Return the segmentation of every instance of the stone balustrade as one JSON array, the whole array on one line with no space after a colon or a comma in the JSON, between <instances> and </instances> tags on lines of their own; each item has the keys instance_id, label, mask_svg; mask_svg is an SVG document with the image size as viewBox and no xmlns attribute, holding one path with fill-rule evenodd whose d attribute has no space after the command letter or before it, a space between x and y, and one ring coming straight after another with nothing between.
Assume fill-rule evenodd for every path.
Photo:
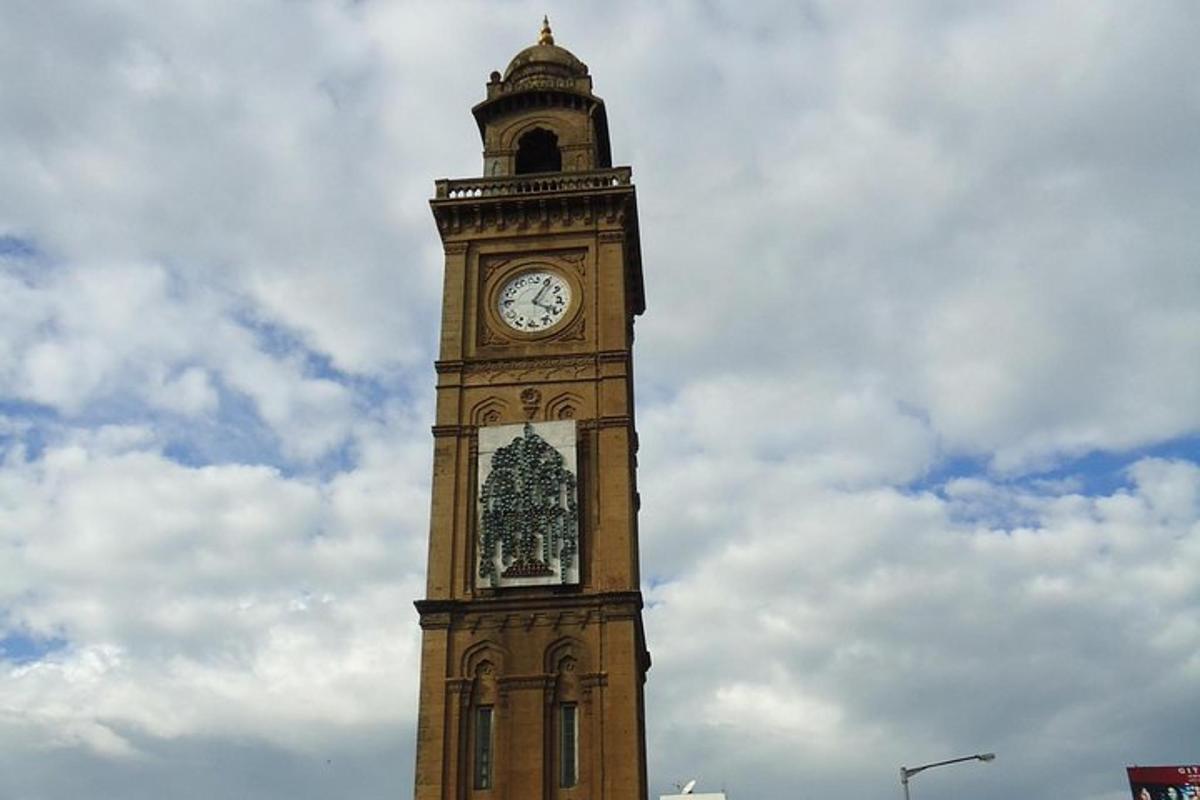
<instances>
[{"instance_id":1,"label":"stone balustrade","mask_svg":"<svg viewBox=\"0 0 1200 800\"><path fill-rule=\"evenodd\" d=\"M437 199L448 199L517 196L544 193L599 189L631 185L631 170L628 166L582 172L554 172L467 179L443 179L435 182Z\"/></svg>"}]
</instances>

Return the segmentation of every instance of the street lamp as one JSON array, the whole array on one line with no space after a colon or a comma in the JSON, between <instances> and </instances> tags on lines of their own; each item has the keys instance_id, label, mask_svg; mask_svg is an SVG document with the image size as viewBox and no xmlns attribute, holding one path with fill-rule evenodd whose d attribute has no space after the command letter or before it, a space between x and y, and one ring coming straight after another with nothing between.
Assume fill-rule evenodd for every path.
<instances>
[{"instance_id":1,"label":"street lamp","mask_svg":"<svg viewBox=\"0 0 1200 800\"><path fill-rule=\"evenodd\" d=\"M978 760L984 762L989 762L995 759L995 753L983 753L941 761L910 768L902 766L900 770L901 782L904 792L904 800L910 800L909 793L909 778L918 773L933 768L968 761Z\"/></svg>"}]
</instances>

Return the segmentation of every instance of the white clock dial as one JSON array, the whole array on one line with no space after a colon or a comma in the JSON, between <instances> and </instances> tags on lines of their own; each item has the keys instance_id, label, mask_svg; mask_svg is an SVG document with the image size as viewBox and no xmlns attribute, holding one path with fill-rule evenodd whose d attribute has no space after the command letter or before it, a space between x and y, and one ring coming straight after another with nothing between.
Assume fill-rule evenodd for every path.
<instances>
[{"instance_id":1,"label":"white clock dial","mask_svg":"<svg viewBox=\"0 0 1200 800\"><path fill-rule=\"evenodd\" d=\"M542 331L552 327L562 320L571 302L570 284L558 274L549 270L539 269L522 273L510 279L502 286L498 296L497 311L507 325L519 331L530 332Z\"/></svg>"}]
</instances>

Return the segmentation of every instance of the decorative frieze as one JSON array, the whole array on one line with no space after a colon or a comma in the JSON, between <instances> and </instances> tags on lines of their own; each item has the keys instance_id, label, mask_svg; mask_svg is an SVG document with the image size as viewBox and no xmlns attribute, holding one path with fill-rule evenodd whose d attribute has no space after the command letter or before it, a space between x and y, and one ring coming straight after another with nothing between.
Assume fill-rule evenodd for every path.
<instances>
[{"instance_id":1,"label":"decorative frieze","mask_svg":"<svg viewBox=\"0 0 1200 800\"><path fill-rule=\"evenodd\" d=\"M489 385L543 381L585 379L595 378L597 374L597 364L595 356L544 356L536 358L496 360L470 362L464 365L463 371L468 383Z\"/></svg>"},{"instance_id":2,"label":"decorative frieze","mask_svg":"<svg viewBox=\"0 0 1200 800\"><path fill-rule=\"evenodd\" d=\"M614 350L588 354L543 355L533 358L498 358L465 360L459 359L434 362L438 375L450 376L510 373L525 368L537 370L550 370L556 373L555 378L570 377L582 377L595 378L598 364L611 365L627 365L629 361L628 351ZM486 383L508 382L487 379ZM587 375L579 374L580 370L592 373ZM620 375L627 371L621 370Z\"/></svg>"}]
</instances>

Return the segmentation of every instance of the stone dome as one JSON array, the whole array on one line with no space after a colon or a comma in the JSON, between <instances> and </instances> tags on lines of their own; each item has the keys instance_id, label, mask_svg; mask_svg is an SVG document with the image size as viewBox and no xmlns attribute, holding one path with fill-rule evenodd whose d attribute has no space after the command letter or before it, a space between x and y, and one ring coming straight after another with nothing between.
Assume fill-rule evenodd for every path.
<instances>
[{"instance_id":1,"label":"stone dome","mask_svg":"<svg viewBox=\"0 0 1200 800\"><path fill-rule=\"evenodd\" d=\"M514 81L519 83L523 77L534 75L548 75L573 79L587 76L587 66L569 51L554 44L554 40L547 20L544 20L538 43L521 50L510 62L504 73L503 78L505 82Z\"/></svg>"}]
</instances>

